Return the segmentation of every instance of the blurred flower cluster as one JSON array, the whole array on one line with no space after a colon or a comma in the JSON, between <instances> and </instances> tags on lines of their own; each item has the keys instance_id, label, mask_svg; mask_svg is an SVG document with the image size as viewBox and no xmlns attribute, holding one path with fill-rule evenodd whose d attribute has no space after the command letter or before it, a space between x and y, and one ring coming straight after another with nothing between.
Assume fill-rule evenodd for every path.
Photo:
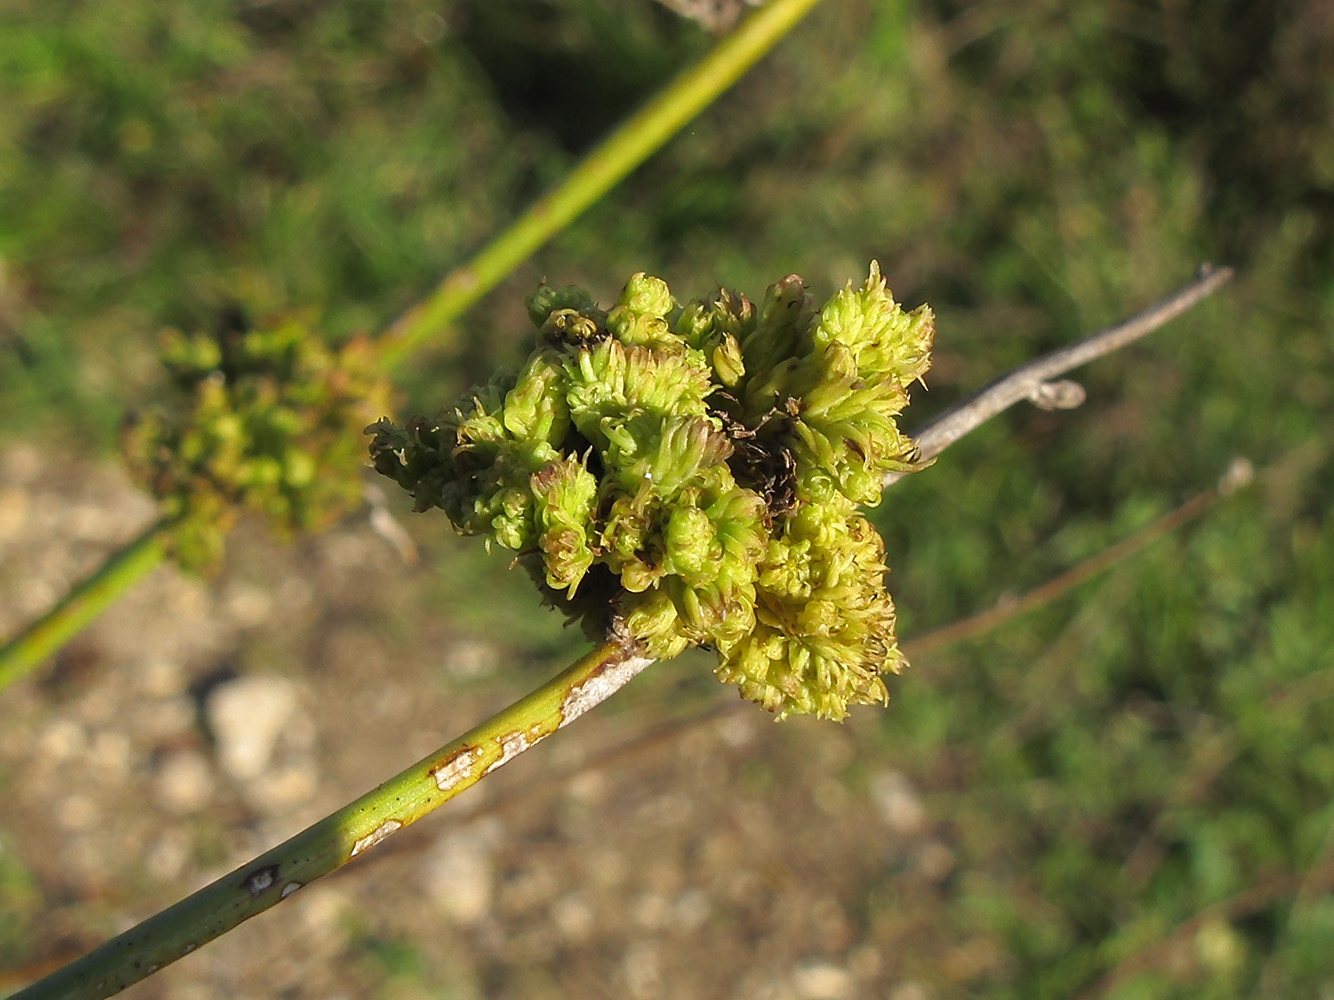
<instances>
[{"instance_id":1,"label":"blurred flower cluster","mask_svg":"<svg viewBox=\"0 0 1334 1000\"><path fill-rule=\"evenodd\" d=\"M881 673L901 669L881 538L857 507L878 502L885 473L915 468L914 444L895 425L910 386L928 368L934 318L926 306L904 313L874 265L860 289L850 285L818 310L796 275L772 285L759 306L724 289L709 300L678 305L663 280L637 273L612 309L603 311L581 288L540 286L526 302L538 334L535 350L519 370L500 374L433 418L414 417L401 427L384 418L369 428L373 465L414 495L418 511L440 506L460 532L481 535L519 553L553 603L582 620L591 631L629 636L652 657L666 658L698 644L718 652L718 676L773 713L843 718L849 705L887 701Z\"/></svg>"},{"instance_id":2,"label":"blurred flower cluster","mask_svg":"<svg viewBox=\"0 0 1334 1000\"><path fill-rule=\"evenodd\" d=\"M132 472L160 501L164 514L175 520L172 535L173 555L183 566L197 570L211 569L221 558L226 533L240 511L262 515L282 536L324 525L358 505L361 491L361 427L391 404L389 382L376 372L369 341L362 337L331 350L304 318L291 315L261 328L188 335L170 329L163 334L163 360L176 390L167 406L129 416L122 442Z\"/></svg>"}]
</instances>

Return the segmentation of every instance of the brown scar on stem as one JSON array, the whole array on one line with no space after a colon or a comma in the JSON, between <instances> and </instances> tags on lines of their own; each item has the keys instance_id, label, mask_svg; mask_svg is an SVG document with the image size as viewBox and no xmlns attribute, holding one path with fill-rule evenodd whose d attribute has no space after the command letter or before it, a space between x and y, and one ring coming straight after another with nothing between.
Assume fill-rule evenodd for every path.
<instances>
[{"instance_id":1,"label":"brown scar on stem","mask_svg":"<svg viewBox=\"0 0 1334 1000\"><path fill-rule=\"evenodd\" d=\"M354 857L379 843L398 830L402 828L403 822L394 819L390 819L385 821L369 834L357 840L349 854L349 858Z\"/></svg>"},{"instance_id":2,"label":"brown scar on stem","mask_svg":"<svg viewBox=\"0 0 1334 1000\"><path fill-rule=\"evenodd\" d=\"M435 779L438 789L443 792L449 791L468 774L472 767L482 755L483 748L475 746L464 746L450 754L435 768L430 772Z\"/></svg>"}]
</instances>

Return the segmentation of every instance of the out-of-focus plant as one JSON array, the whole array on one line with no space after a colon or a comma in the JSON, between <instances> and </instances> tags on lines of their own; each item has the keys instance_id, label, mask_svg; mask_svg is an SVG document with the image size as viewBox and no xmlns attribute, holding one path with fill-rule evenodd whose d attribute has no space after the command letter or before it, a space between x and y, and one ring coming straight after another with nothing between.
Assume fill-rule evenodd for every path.
<instances>
[{"instance_id":1,"label":"out-of-focus plant","mask_svg":"<svg viewBox=\"0 0 1334 1000\"><path fill-rule=\"evenodd\" d=\"M174 390L166 403L129 417L124 434L124 451L133 475L153 494L170 523L171 552L184 567L199 570L213 569L221 560L225 538L239 513L261 515L281 537L324 527L359 504L363 485L356 460L359 449L352 429L389 404L391 391L387 377L375 367L372 344L362 337L334 349L327 347L304 316L289 316L256 328L187 336L173 329L163 334L163 359Z\"/></svg>"}]
</instances>

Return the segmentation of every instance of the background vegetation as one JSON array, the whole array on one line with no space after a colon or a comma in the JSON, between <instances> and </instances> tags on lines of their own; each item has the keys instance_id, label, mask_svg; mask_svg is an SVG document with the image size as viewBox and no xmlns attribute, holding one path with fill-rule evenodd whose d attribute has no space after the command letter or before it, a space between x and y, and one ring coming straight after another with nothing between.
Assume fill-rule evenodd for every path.
<instances>
[{"instance_id":1,"label":"background vegetation","mask_svg":"<svg viewBox=\"0 0 1334 1000\"><path fill-rule=\"evenodd\" d=\"M1255 463L1257 483L1075 591L985 634L916 656L886 712L862 712L852 723L761 725L695 659L656 668L539 762L518 762L462 821L428 823L397 854L347 872L326 895L285 907L139 988L139 996L489 996L1334 997L1334 528L1330 528L1334 284L1334 13L1317 0L1064 3L829 0L754 73L514 277L415 369L409 405L432 406L519 353L527 334L521 298L541 276L589 285L607 299L640 268L701 293L721 283L753 293L793 270L827 293L877 258L904 303L931 302L939 317L937 366L908 426L1020 361L1124 315L1182 282L1201 259L1237 265L1235 284L1147 342L1082 373L1090 402L1070 415L1016 410L891 491L880 511L904 636L910 639L1042 583L1211 487L1237 456ZM148 515L113 469L120 413L158 388L154 338L161 326L214 327L232 313L318 306L330 338L381 327L566 170L597 137L710 43L698 27L649 2L384 0L77 4L5 0L0 9L0 582L6 634ZM223 578L204 585L162 572L145 596L0 701L0 969L66 956L353 795L510 698L581 646L503 564L451 539L436 518L403 516L423 559L410 569L360 522L284 552L244 532ZM209 807L158 814L163 764L181 748L212 752L203 708L167 738L117 702L166 672L194 706L223 678L272 673L300 681L322 782L306 798L271 809L221 780ZM422 902L422 865L466 834L485 847L493 906L473 919ZM176 866L153 863L163 828L186 830ZM665 720L678 720L670 739L625 744ZM44 511L112 518L88 528ZM90 802L93 820L69 818L73 796Z\"/></svg>"}]
</instances>

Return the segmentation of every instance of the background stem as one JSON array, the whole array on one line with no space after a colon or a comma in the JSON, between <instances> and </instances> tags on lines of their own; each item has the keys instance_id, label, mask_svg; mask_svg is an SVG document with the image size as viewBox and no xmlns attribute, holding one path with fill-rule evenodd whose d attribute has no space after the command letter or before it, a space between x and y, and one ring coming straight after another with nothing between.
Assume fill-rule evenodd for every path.
<instances>
[{"instance_id":1,"label":"background stem","mask_svg":"<svg viewBox=\"0 0 1334 1000\"><path fill-rule=\"evenodd\" d=\"M940 415L913 434L922 461L929 460L974 429L1019 402L1029 399L1042 406L1041 393L1057 377L1146 336L1221 288L1234 275L1231 267L1215 267L1206 263L1198 267L1195 279L1171 294L1123 321L1094 333L1075 343L1034 359L998 378ZM1080 389L1066 402L1057 402L1048 408L1070 408L1083 402L1083 393ZM885 486L901 478L904 473L890 473L885 478Z\"/></svg>"},{"instance_id":2,"label":"background stem","mask_svg":"<svg viewBox=\"0 0 1334 1000\"><path fill-rule=\"evenodd\" d=\"M90 576L78 584L42 617L33 622L0 649L0 689L29 671L61 647L112 604L131 586L163 561L166 554L166 541L174 521L164 518L155 523L133 540L115 552Z\"/></svg>"},{"instance_id":3,"label":"background stem","mask_svg":"<svg viewBox=\"0 0 1334 1000\"><path fill-rule=\"evenodd\" d=\"M336 870L399 830L406 827L610 696L653 661L629 653L623 645L611 641L601 644L562 673L480 725L416 763L385 783L276 847L18 993L11 1000L89 1000L111 996L274 905L311 882Z\"/></svg>"},{"instance_id":4,"label":"background stem","mask_svg":"<svg viewBox=\"0 0 1334 1000\"><path fill-rule=\"evenodd\" d=\"M701 60L686 70L595 148L557 188L539 200L473 259L447 276L431 295L395 321L379 344L385 368L393 369L515 269L524 259L588 208L742 76L759 59L820 0L772 0L727 35Z\"/></svg>"},{"instance_id":5,"label":"background stem","mask_svg":"<svg viewBox=\"0 0 1334 1000\"><path fill-rule=\"evenodd\" d=\"M390 373L508 275L534 251L605 194L739 78L820 0L772 0L720 41L702 60L690 67L593 150L559 186L538 201L470 261L448 274L428 297L396 320L377 341L381 368ZM162 520L144 535L112 554L94 575L79 585L52 609L0 648L0 689L31 670L75 636L123 593L164 559L168 522Z\"/></svg>"}]
</instances>

